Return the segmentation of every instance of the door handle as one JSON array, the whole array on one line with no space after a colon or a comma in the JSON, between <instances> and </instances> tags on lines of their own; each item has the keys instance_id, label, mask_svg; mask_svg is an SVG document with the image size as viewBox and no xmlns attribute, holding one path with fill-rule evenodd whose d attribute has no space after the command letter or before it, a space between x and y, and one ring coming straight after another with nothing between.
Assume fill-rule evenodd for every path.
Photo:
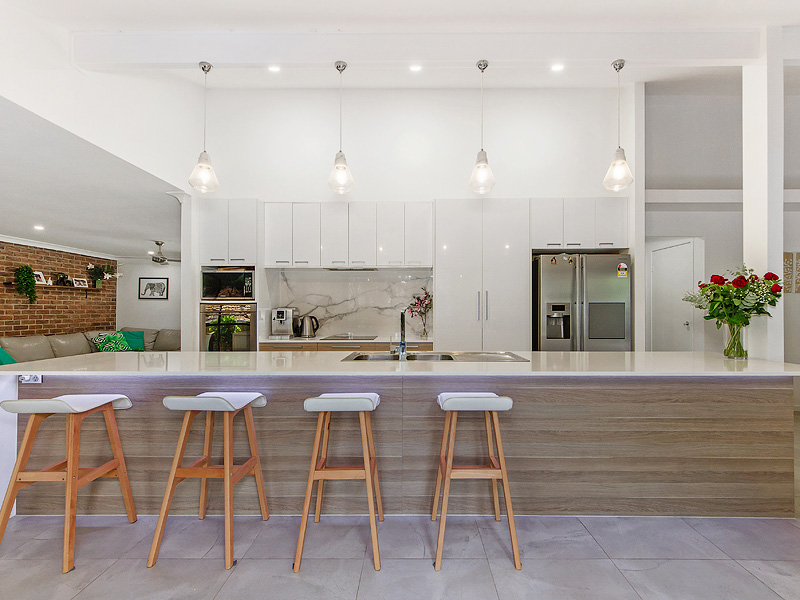
<instances>
[{"instance_id":1,"label":"door handle","mask_svg":"<svg viewBox=\"0 0 800 600\"><path fill-rule=\"evenodd\" d=\"M489 290L485 291L485 319L488 320L489 316L489 306L488 295L488 291Z\"/></svg>"},{"instance_id":2,"label":"door handle","mask_svg":"<svg viewBox=\"0 0 800 600\"><path fill-rule=\"evenodd\" d=\"M477 321L481 321L481 294L480 289L477 293Z\"/></svg>"},{"instance_id":3,"label":"door handle","mask_svg":"<svg viewBox=\"0 0 800 600\"><path fill-rule=\"evenodd\" d=\"M684 322L683 325L688 327L690 326L690 322L688 320Z\"/></svg>"}]
</instances>

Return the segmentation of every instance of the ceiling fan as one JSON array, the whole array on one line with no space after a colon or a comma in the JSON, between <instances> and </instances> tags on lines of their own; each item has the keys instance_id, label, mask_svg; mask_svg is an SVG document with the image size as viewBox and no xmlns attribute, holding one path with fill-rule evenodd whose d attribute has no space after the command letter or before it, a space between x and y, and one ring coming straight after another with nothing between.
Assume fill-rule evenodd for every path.
<instances>
[{"instance_id":1,"label":"ceiling fan","mask_svg":"<svg viewBox=\"0 0 800 600\"><path fill-rule=\"evenodd\" d=\"M151 260L155 263L162 265L169 265L169 260L163 255L162 250L164 243L163 241L154 241L158 248L157 254L151 256Z\"/></svg>"}]
</instances>

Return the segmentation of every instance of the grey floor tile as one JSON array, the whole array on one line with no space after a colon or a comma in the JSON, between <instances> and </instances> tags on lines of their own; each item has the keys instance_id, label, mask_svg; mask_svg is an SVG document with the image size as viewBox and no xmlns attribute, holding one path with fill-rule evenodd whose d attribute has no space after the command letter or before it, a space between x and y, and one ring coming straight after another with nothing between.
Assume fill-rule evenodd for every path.
<instances>
[{"instance_id":1,"label":"grey floor tile","mask_svg":"<svg viewBox=\"0 0 800 600\"><path fill-rule=\"evenodd\" d=\"M304 558L363 558L370 538L370 531L367 517L357 516L323 516L318 524L313 522L313 517L309 519L303 554ZM286 558L294 559L300 526L300 517L271 516L243 557L249 559ZM383 523L379 527L379 537Z\"/></svg>"},{"instance_id":2,"label":"grey floor tile","mask_svg":"<svg viewBox=\"0 0 800 600\"><path fill-rule=\"evenodd\" d=\"M731 558L746 560L800 560L800 529L795 527L793 519L724 518L686 518L686 522L721 549Z\"/></svg>"},{"instance_id":3,"label":"grey floor tile","mask_svg":"<svg viewBox=\"0 0 800 600\"><path fill-rule=\"evenodd\" d=\"M76 596L76 600L136 600L146 598L150 600L177 600L181 599L210 600L214 598L230 575L233 569L227 571L221 561L210 559L163 559L151 568L147 568L145 559L119 559L80 593Z\"/></svg>"},{"instance_id":4,"label":"grey floor tile","mask_svg":"<svg viewBox=\"0 0 800 600\"><path fill-rule=\"evenodd\" d=\"M224 558L224 517L220 515L210 515L201 520L195 516L180 516L168 517L158 558ZM236 516L234 520L234 558L242 558L263 527L270 523L262 520L260 516ZM156 519L151 517L152 521L146 536L123 556L126 558L148 558L156 526Z\"/></svg>"},{"instance_id":5,"label":"grey floor tile","mask_svg":"<svg viewBox=\"0 0 800 600\"><path fill-rule=\"evenodd\" d=\"M382 560L381 571L375 571L370 560L365 558L357 599L362 600L406 600L410 599L445 600L465 599L486 600L497 599L497 594L487 559L444 559L440 572L434 571L432 559L390 559Z\"/></svg>"},{"instance_id":6,"label":"grey floor tile","mask_svg":"<svg viewBox=\"0 0 800 600\"><path fill-rule=\"evenodd\" d=\"M524 560L521 571L516 570L511 562L501 559L489 560L500 600L639 600L639 597L610 559L604 559L584 559Z\"/></svg>"},{"instance_id":7,"label":"grey floor tile","mask_svg":"<svg viewBox=\"0 0 800 600\"><path fill-rule=\"evenodd\" d=\"M582 517L581 521L605 552L612 558L640 558L711 559L724 559L728 558L722 551L679 518L665 517Z\"/></svg>"},{"instance_id":8,"label":"grey floor tile","mask_svg":"<svg viewBox=\"0 0 800 600\"><path fill-rule=\"evenodd\" d=\"M779 596L733 560L614 560L616 564L643 600L743 600L781 600Z\"/></svg>"},{"instance_id":9,"label":"grey floor tile","mask_svg":"<svg viewBox=\"0 0 800 600\"><path fill-rule=\"evenodd\" d=\"M569 558L574 559L607 558L606 554L589 533L577 517L535 517L523 516L515 518L519 549L522 558ZM489 558L505 558L512 560L511 542L507 519L503 517L499 523L492 518L479 518L477 522L486 553Z\"/></svg>"},{"instance_id":10,"label":"grey floor tile","mask_svg":"<svg viewBox=\"0 0 800 600\"><path fill-rule=\"evenodd\" d=\"M340 600L355 600L364 559L304 559L300 573L293 573L291 559L242 559L216 597L216 600L246 600L250 599L289 600L321 599Z\"/></svg>"},{"instance_id":11,"label":"grey floor tile","mask_svg":"<svg viewBox=\"0 0 800 600\"><path fill-rule=\"evenodd\" d=\"M379 524L378 530L381 558L431 558L435 556L438 535L439 521L432 521L428 516L396 517L386 516L384 522ZM443 558L484 558L485 554L475 517L452 516L447 518L443 554ZM371 540L367 548L367 557L372 557Z\"/></svg>"},{"instance_id":12,"label":"grey floor tile","mask_svg":"<svg viewBox=\"0 0 800 600\"><path fill-rule=\"evenodd\" d=\"M63 517L59 516L14 516L9 521L0 546L0 559L5 557L12 558L15 550L19 547L40 535L49 535L49 531L56 530L63 536Z\"/></svg>"},{"instance_id":13,"label":"grey floor tile","mask_svg":"<svg viewBox=\"0 0 800 600\"><path fill-rule=\"evenodd\" d=\"M742 566L786 600L800 600L800 561L738 561Z\"/></svg>"},{"instance_id":14,"label":"grey floor tile","mask_svg":"<svg viewBox=\"0 0 800 600\"><path fill-rule=\"evenodd\" d=\"M114 563L116 559L76 559L75 569L66 574L62 574L62 562L60 557L56 560L0 561L0 596L20 600L68 600L74 597Z\"/></svg>"}]
</instances>

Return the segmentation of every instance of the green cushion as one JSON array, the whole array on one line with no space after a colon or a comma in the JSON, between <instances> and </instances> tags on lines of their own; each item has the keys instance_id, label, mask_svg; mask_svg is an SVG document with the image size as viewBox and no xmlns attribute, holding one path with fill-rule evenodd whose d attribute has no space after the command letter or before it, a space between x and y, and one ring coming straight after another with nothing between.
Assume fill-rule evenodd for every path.
<instances>
[{"instance_id":1,"label":"green cushion","mask_svg":"<svg viewBox=\"0 0 800 600\"><path fill-rule=\"evenodd\" d=\"M120 331L116 333L121 333L132 350L137 351L144 351L144 331Z\"/></svg>"},{"instance_id":2,"label":"green cushion","mask_svg":"<svg viewBox=\"0 0 800 600\"><path fill-rule=\"evenodd\" d=\"M13 364L18 363L9 353L0 347L0 365Z\"/></svg>"},{"instance_id":3,"label":"green cushion","mask_svg":"<svg viewBox=\"0 0 800 600\"><path fill-rule=\"evenodd\" d=\"M100 352L132 351L121 331L110 334L102 334L92 338L92 341Z\"/></svg>"}]
</instances>

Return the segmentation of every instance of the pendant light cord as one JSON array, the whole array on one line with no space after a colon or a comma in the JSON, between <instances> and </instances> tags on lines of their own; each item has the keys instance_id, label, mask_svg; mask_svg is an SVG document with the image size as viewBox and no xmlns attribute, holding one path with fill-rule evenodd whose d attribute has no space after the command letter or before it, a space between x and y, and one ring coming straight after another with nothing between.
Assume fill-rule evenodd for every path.
<instances>
[{"instance_id":1,"label":"pendant light cord","mask_svg":"<svg viewBox=\"0 0 800 600\"><path fill-rule=\"evenodd\" d=\"M338 152L342 152L342 134L343 124L342 126L343 120L342 104L343 92L343 70L339 70L340 80L340 108L339 112L340 128L339 145L340 147Z\"/></svg>"},{"instance_id":2,"label":"pendant light cord","mask_svg":"<svg viewBox=\"0 0 800 600\"><path fill-rule=\"evenodd\" d=\"M481 151L485 150L484 149L484 97L483 92L484 74L484 70L481 70L481 145Z\"/></svg>"},{"instance_id":3,"label":"pendant light cord","mask_svg":"<svg viewBox=\"0 0 800 600\"><path fill-rule=\"evenodd\" d=\"M208 70L203 69L204 73L204 117L203 140L203 151L206 152L206 140L207 102L207 80Z\"/></svg>"},{"instance_id":4,"label":"pendant light cord","mask_svg":"<svg viewBox=\"0 0 800 600\"><path fill-rule=\"evenodd\" d=\"M618 148L621 148L621 132L620 134L621 128L620 124L621 118L621 110L620 106L621 104L620 81L620 70L622 69L617 69L618 85Z\"/></svg>"}]
</instances>

